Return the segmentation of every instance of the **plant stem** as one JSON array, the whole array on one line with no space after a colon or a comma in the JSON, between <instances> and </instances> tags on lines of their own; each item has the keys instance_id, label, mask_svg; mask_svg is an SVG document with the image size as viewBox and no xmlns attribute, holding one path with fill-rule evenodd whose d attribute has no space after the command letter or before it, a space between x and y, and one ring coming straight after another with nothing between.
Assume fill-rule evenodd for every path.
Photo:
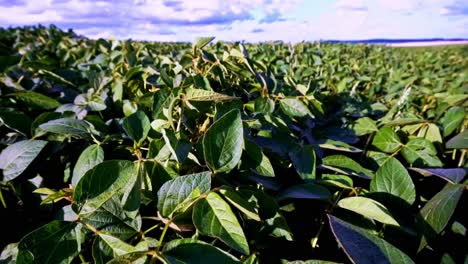
<instances>
[{"instance_id":1,"label":"plant stem","mask_svg":"<svg viewBox=\"0 0 468 264\"><path fill-rule=\"evenodd\" d=\"M158 247L157 246L157 251L159 251L162 245L163 240L168 228L171 223L171 220L169 220L165 225L159 240Z\"/></svg>"},{"instance_id":2,"label":"plant stem","mask_svg":"<svg viewBox=\"0 0 468 264\"><path fill-rule=\"evenodd\" d=\"M159 223L151 227L145 231L144 232L143 234L146 234L151 231L158 227L161 223Z\"/></svg>"},{"instance_id":3,"label":"plant stem","mask_svg":"<svg viewBox=\"0 0 468 264\"><path fill-rule=\"evenodd\" d=\"M3 196L1 189L0 190L0 199L4 208L6 209L7 207L6 203Z\"/></svg>"}]
</instances>

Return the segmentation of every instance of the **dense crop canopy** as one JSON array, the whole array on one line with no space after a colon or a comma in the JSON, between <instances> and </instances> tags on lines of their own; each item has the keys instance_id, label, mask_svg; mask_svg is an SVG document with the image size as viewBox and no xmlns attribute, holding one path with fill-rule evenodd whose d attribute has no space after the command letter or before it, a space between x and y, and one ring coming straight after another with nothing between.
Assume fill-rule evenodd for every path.
<instances>
[{"instance_id":1,"label":"dense crop canopy","mask_svg":"<svg viewBox=\"0 0 468 264\"><path fill-rule=\"evenodd\" d=\"M1 263L256 263L285 263L299 260L365 263L400 263L427 262L462 263L467 261L466 175L468 82L466 46L417 49L402 49L377 46L312 43L285 44L280 42L249 44L214 42L212 38L201 38L192 45L183 43L155 43L109 40L89 40L54 28L0 29L0 161Z\"/></svg>"}]
</instances>

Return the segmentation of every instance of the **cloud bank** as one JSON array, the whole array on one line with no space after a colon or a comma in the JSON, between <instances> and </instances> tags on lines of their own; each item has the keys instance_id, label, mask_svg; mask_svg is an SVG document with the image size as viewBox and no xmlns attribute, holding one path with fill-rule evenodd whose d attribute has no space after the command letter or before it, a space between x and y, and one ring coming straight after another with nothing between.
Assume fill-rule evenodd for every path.
<instances>
[{"instance_id":1,"label":"cloud bank","mask_svg":"<svg viewBox=\"0 0 468 264\"><path fill-rule=\"evenodd\" d=\"M244 40L252 42L275 40L281 40L289 42L308 41L323 39L411 38L431 38L435 37L456 38L468 38L468 2L461 0L334 0L206 0L201 1L185 0L125 0L121 1L103 0L0 0L0 26L4 27L42 24L43 25L55 24L63 29L71 28L77 33L93 38L110 38L164 41L191 41L199 36L215 36L220 40L235 41Z\"/></svg>"}]
</instances>

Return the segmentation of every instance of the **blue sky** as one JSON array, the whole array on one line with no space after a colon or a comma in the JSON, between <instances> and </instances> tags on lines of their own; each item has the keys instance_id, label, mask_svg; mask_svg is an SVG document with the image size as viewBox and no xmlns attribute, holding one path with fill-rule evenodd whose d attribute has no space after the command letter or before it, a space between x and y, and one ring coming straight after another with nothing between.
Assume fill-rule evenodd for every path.
<instances>
[{"instance_id":1,"label":"blue sky","mask_svg":"<svg viewBox=\"0 0 468 264\"><path fill-rule=\"evenodd\" d=\"M109 38L166 41L191 41L200 36L214 36L221 40L233 41L244 40L253 42L275 40L281 40L289 42L308 41L323 39L413 38L431 38L435 37L454 38L468 38L468 1L464 0L279 0L127 0L120 1L102 0L0 0L0 26L5 27L41 24L45 25L54 24L64 29L72 28L78 33L91 38Z\"/></svg>"}]
</instances>

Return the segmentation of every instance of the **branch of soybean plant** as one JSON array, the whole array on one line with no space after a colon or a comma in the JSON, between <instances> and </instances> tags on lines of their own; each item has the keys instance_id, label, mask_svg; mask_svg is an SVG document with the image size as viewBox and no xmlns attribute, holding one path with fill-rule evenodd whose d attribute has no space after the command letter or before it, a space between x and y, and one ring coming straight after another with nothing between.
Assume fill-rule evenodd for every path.
<instances>
[{"instance_id":1,"label":"branch of soybean plant","mask_svg":"<svg viewBox=\"0 0 468 264\"><path fill-rule=\"evenodd\" d=\"M343 190L338 193L337 197L332 205L326 210L325 209L325 214L322 214L321 218L320 223L321 224L319 229L315 236L311 239L311 245L313 250L319 247L318 243L319 237L325 225L326 225L325 220L326 216L324 216L328 213L331 213L336 206L341 197L342 194L344 190Z\"/></svg>"}]
</instances>

